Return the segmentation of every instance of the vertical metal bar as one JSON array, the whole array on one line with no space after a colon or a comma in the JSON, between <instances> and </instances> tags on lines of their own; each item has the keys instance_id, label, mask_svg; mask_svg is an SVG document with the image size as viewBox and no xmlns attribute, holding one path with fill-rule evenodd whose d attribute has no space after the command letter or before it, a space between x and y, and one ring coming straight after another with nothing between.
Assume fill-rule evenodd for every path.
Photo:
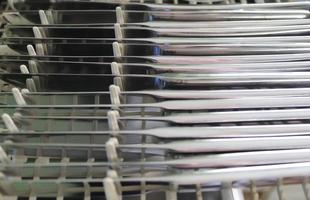
<instances>
[{"instance_id":1,"label":"vertical metal bar","mask_svg":"<svg viewBox=\"0 0 310 200\"><path fill-rule=\"evenodd\" d=\"M231 184L232 183L224 183L223 182L221 191L222 199L227 200L243 200L245 199L243 193L242 189L240 188L233 188Z\"/></svg>"},{"instance_id":2,"label":"vertical metal bar","mask_svg":"<svg viewBox=\"0 0 310 200\"><path fill-rule=\"evenodd\" d=\"M203 196L202 189L200 184L197 184L196 187L196 200L203 200Z\"/></svg>"},{"instance_id":3,"label":"vertical metal bar","mask_svg":"<svg viewBox=\"0 0 310 200\"><path fill-rule=\"evenodd\" d=\"M309 183L308 178L310 177L304 177L304 179L302 185L303 190L305 195L306 200L310 200L310 189L309 185L308 181Z\"/></svg>"},{"instance_id":4,"label":"vertical metal bar","mask_svg":"<svg viewBox=\"0 0 310 200\"><path fill-rule=\"evenodd\" d=\"M277 184L277 192L279 199L280 200L286 200L285 194L283 188L283 183L282 179L278 179Z\"/></svg>"},{"instance_id":5,"label":"vertical metal bar","mask_svg":"<svg viewBox=\"0 0 310 200\"><path fill-rule=\"evenodd\" d=\"M259 200L259 196L257 192L257 189L255 180L252 180L250 185L251 195L251 199L254 200Z\"/></svg>"}]
</instances>

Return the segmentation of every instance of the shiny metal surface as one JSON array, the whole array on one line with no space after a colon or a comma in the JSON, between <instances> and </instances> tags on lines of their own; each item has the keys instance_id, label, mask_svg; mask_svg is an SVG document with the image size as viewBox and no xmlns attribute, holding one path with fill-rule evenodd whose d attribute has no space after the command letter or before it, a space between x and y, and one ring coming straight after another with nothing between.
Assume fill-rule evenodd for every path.
<instances>
[{"instance_id":1,"label":"shiny metal surface","mask_svg":"<svg viewBox=\"0 0 310 200\"><path fill-rule=\"evenodd\" d=\"M309 186L310 110L309 69L309 2L275 2L220 0L168 0L88 1L68 1L8 0L1 18L4 24L0 41L0 86L0 199L34 199L49 198L54 199L159 200L229 200L290 199L294 193L293 200L310 199Z\"/></svg>"}]
</instances>

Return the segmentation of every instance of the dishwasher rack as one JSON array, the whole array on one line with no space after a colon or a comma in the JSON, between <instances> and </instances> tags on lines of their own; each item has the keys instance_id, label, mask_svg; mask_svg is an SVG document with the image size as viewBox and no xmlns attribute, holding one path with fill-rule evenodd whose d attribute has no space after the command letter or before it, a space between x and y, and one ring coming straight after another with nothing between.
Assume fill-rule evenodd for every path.
<instances>
[{"instance_id":1,"label":"dishwasher rack","mask_svg":"<svg viewBox=\"0 0 310 200\"><path fill-rule=\"evenodd\" d=\"M65 1L9 0L3 7L2 17L4 24L0 45L0 75L1 79L0 108L2 115L0 126L1 199L129 199L158 199L177 200L232 199L236 200L251 199L310 199L309 188L309 118L309 73L308 22L309 2L253 2L220 0L149 1Z\"/></svg>"}]
</instances>

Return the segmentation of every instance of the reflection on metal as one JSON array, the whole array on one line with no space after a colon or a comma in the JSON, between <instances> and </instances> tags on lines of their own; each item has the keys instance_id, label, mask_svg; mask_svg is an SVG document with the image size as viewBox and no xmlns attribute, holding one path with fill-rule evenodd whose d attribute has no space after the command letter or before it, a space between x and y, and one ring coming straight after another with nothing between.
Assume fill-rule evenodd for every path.
<instances>
[{"instance_id":1,"label":"reflection on metal","mask_svg":"<svg viewBox=\"0 0 310 200\"><path fill-rule=\"evenodd\" d=\"M35 199L48 198L57 199L158 200L191 200L220 199L227 200L292 199L309 199L310 147L310 88L309 57L310 53L309 32L309 1L294 2L231 0L180 0L72 1L9 0L1 4L2 14L0 46L0 107L2 119L0 123L0 199L20 198Z\"/></svg>"}]
</instances>

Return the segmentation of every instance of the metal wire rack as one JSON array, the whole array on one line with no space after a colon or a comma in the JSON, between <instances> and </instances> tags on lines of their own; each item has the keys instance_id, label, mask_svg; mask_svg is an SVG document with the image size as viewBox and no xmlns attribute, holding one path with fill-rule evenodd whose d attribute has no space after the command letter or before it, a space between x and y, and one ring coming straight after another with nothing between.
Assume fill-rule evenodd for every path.
<instances>
[{"instance_id":1,"label":"metal wire rack","mask_svg":"<svg viewBox=\"0 0 310 200\"><path fill-rule=\"evenodd\" d=\"M257 132L274 128L283 134L282 124L286 130L292 130L297 127L307 133L309 120L307 113L309 105L305 102L309 92L305 78L301 77L295 84L301 87L282 87L278 85L238 85L221 83L189 88L181 84L165 89L167 82L157 79L158 55L168 55L160 62L173 65L170 60L177 60L166 47L165 41L156 40L152 45L152 39L157 39L161 36L148 35L139 41L130 28L135 29L139 23L141 10L130 12L130 6L143 6L143 3L161 9L174 4L180 5L205 6L210 4L234 6L242 10L248 8L242 4L263 5L267 3L276 8L284 6L294 9L307 6L307 2L292 2L288 3L256 1L252 2L228 0L140 1L113 2L109 1L70 1L24 1L10 0L3 6L5 11L2 16L6 22L0 44L1 78L0 108L2 115L2 121L0 125L1 199L105 199L109 200L124 199L150 200L155 199L180 200L193 199L201 200L210 199L237 200L250 199L255 200L268 199L310 199L308 177L310 167L306 156L308 139L305 133L295 142L302 147L290 149L283 148L282 143L269 147L272 150L288 150L294 156L286 163L280 162L283 154L271 161L259 160L267 162L266 166L254 160L224 160L230 151L212 149L212 142L226 137L216 136L216 127L226 127L227 132L242 126ZM190 135L168 137L169 128L175 128L174 132L180 135L187 127L202 128L213 133L214 140L205 144L211 146L207 152L183 152L188 148L185 142L177 151L171 147ZM238 60L251 61L258 63L268 60L272 61L289 59L300 62L307 61L308 50L295 53L289 58L277 54L265 58L260 53L248 55L240 50ZM274 107L280 112L292 112L295 118L288 115L280 120L257 120L240 119L233 121L229 117L237 112L262 112L267 119ZM257 99L268 96L273 97L289 97L298 103L283 103L278 107L264 99L269 106L256 107L245 99L256 95ZM222 118L207 117L208 121L201 123L186 120L201 114L201 110L205 112L225 112ZM194 108L194 101L189 109L169 107L178 105L179 99L188 100L205 100L203 109ZM105 37L97 38L98 28L93 31L94 37L74 37L74 33L91 30L95 26L103 26ZM234 97L245 98L244 107L238 107L225 101ZM209 161L205 158L203 167L196 166L194 160L186 160L199 155L208 156ZM207 57L209 63L223 59L219 50L214 56L211 51ZM199 55L195 55L195 59L179 58L180 65L199 62ZM289 67L285 64L289 72L307 72L302 65ZM143 19L151 19L163 17L160 12L153 16L146 12ZM227 107L209 108L212 99ZM87 5L102 6L106 10L86 9ZM156 104L169 101L174 103L160 107ZM138 64L150 64L145 70ZM51 33L53 28L64 31ZM190 134L197 134L194 129L189 129ZM270 66L265 67L272 71L277 69ZM154 88L144 87L152 84L158 87ZM248 155L241 152L239 159ZM301 47L292 46L294 52ZM72 28L69 32L65 32L66 27ZM225 157L216 160L218 155ZM180 122L179 116L185 115ZM247 149L246 153L254 153ZM80 9L77 14L75 7ZM268 18L268 12L263 16ZM204 93L202 88L208 88ZM178 34L185 34L179 30Z\"/></svg>"}]
</instances>

